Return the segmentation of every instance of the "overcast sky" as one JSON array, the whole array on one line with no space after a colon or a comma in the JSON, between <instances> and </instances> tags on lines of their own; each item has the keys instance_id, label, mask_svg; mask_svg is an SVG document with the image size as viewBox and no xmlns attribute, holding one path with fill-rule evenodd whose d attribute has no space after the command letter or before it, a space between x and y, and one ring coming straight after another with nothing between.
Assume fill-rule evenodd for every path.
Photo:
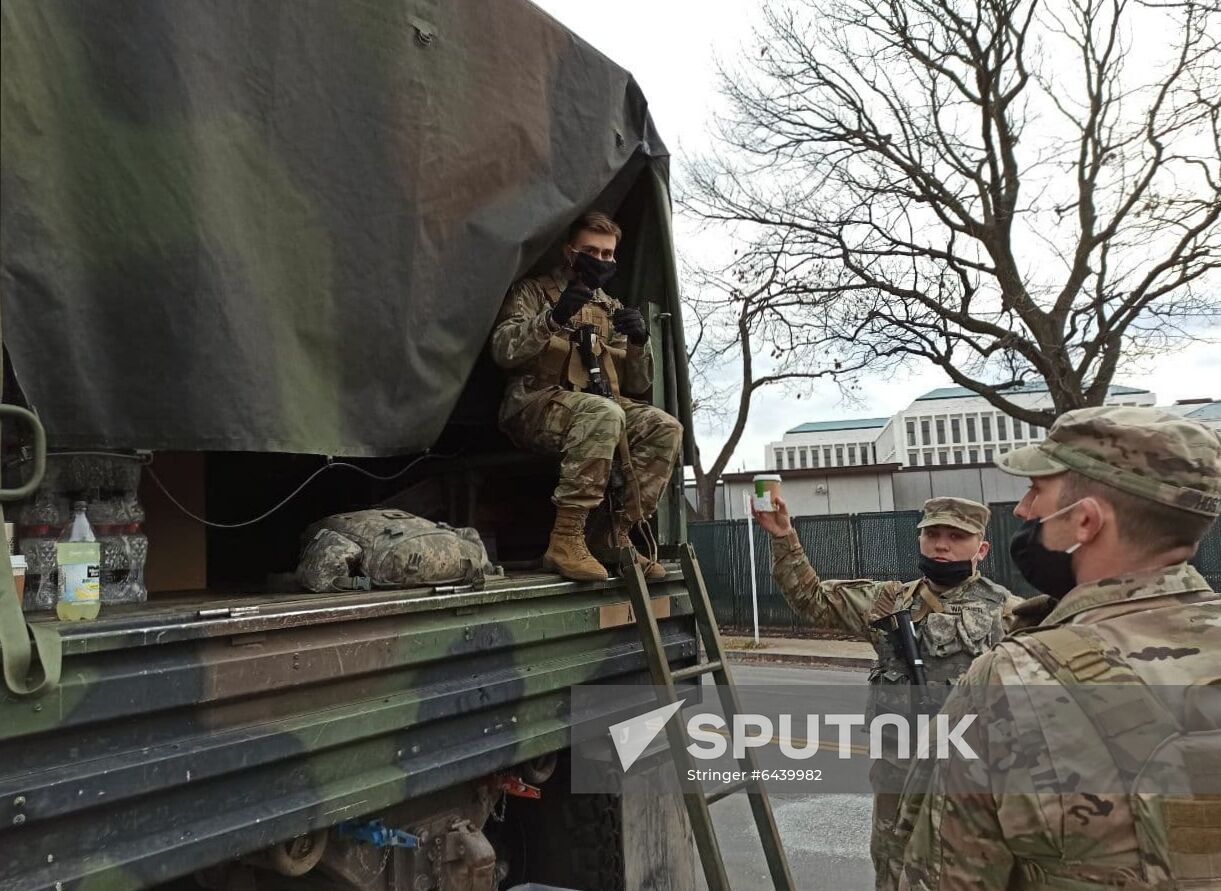
<instances>
[{"instance_id":1,"label":"overcast sky","mask_svg":"<svg viewBox=\"0 0 1221 891\"><path fill-rule=\"evenodd\" d=\"M586 0L534 0L542 8L634 75L648 101L656 125L671 152L673 176L681 181L683 161L712 147L711 120L718 105L716 59L732 59L751 39L751 31L758 18L760 0L621 0L611 3L591 3ZM806 397L798 400L765 390L756 395L745 435L730 465L730 470L762 468L765 443L779 439L785 430L804 422L851 417L884 417L901 410L924 391L951 383L942 372L930 367L897 379L892 377L863 379L859 405L844 404L834 383L817 383ZM1152 390L1162 403L1201 397L1221 398L1221 348L1213 344L1198 344L1162 358L1143 371L1118 375L1116 382ZM679 253L703 257L720 246L716 234L699 231L690 221L675 218ZM720 430L698 425L696 432L706 461L719 450L724 438Z\"/></svg>"}]
</instances>

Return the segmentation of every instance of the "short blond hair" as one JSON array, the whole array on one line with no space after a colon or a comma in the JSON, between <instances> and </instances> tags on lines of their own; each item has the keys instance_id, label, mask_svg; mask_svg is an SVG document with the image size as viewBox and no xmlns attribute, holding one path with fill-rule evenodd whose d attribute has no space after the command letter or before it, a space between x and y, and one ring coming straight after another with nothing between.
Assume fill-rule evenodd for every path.
<instances>
[{"instance_id":1,"label":"short blond hair","mask_svg":"<svg viewBox=\"0 0 1221 891\"><path fill-rule=\"evenodd\" d=\"M567 234L567 243L573 244L580 232L587 231L611 235L618 241L622 238L622 230L609 215L599 211L591 211L584 214L571 224Z\"/></svg>"}]
</instances>

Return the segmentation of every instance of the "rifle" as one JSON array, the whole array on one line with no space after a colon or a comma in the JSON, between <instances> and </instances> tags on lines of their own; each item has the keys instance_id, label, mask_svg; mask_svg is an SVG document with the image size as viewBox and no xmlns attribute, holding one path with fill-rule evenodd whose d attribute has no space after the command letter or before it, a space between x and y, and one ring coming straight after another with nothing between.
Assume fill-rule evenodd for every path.
<instances>
[{"instance_id":1,"label":"rifle","mask_svg":"<svg viewBox=\"0 0 1221 891\"><path fill-rule=\"evenodd\" d=\"M596 326L587 324L577 327L572 335L579 355L589 377L589 384L582 392L609 398L612 394L603 374L595 348L599 334ZM613 503L617 505L625 505L627 498L627 487L621 463L617 455L612 463L607 491Z\"/></svg>"},{"instance_id":2,"label":"rifle","mask_svg":"<svg viewBox=\"0 0 1221 891\"><path fill-rule=\"evenodd\" d=\"M923 687L927 685L927 678L924 667L924 663L915 634L910 608L897 611L870 623L873 628L886 634L893 648L901 654L908 667L909 674L915 684Z\"/></svg>"},{"instance_id":3,"label":"rifle","mask_svg":"<svg viewBox=\"0 0 1221 891\"><path fill-rule=\"evenodd\" d=\"M597 328L593 325L581 325L575 329L573 336L581 361L589 376L590 382L584 392L609 398L612 393L603 375L598 356L594 351L598 336Z\"/></svg>"}]
</instances>

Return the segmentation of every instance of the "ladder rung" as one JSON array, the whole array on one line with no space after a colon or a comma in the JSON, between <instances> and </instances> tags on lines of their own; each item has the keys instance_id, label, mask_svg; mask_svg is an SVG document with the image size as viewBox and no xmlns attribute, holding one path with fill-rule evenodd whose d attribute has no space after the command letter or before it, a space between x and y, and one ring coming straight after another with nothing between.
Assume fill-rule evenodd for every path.
<instances>
[{"instance_id":1,"label":"ladder rung","mask_svg":"<svg viewBox=\"0 0 1221 891\"><path fill-rule=\"evenodd\" d=\"M723 669L723 664L719 659L707 662L680 669L672 672L672 678L674 682L686 680Z\"/></svg>"},{"instance_id":2,"label":"ladder rung","mask_svg":"<svg viewBox=\"0 0 1221 891\"><path fill-rule=\"evenodd\" d=\"M751 785L752 781L748 779L744 779L732 783L705 796L707 803L711 804L745 789Z\"/></svg>"},{"instance_id":3,"label":"ladder rung","mask_svg":"<svg viewBox=\"0 0 1221 891\"><path fill-rule=\"evenodd\" d=\"M666 688L671 698L674 694L673 683L720 671L719 680L724 682L720 692L727 709L736 710L736 695L722 649L709 594L693 548L688 542L678 549L683 574L690 596L699 639L703 641L708 661L672 672L653 610L647 582L630 548L621 549L620 559L651 675L655 683ZM732 783L709 794L684 794L683 799L707 884L711 891L729 891L730 886L709 808L710 804L739 791L751 789L750 806L775 891L793 891L795 885L785 855L767 792L756 779ZM691 756L680 744L674 753L680 779L692 765ZM682 739L682 731L673 725L666 731L676 742ZM753 774L753 757L748 757L749 769Z\"/></svg>"}]
</instances>

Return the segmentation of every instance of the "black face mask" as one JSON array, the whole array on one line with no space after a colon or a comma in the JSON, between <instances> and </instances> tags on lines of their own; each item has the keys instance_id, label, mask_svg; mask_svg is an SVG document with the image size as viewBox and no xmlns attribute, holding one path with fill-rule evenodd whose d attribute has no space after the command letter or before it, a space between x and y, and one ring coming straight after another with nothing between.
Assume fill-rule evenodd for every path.
<instances>
[{"instance_id":1,"label":"black face mask","mask_svg":"<svg viewBox=\"0 0 1221 891\"><path fill-rule=\"evenodd\" d=\"M926 579L936 585L946 587L955 587L965 581L973 574L974 570L971 560L965 560L941 562L921 554L919 558L919 570Z\"/></svg>"},{"instance_id":2,"label":"black face mask","mask_svg":"<svg viewBox=\"0 0 1221 891\"><path fill-rule=\"evenodd\" d=\"M1039 518L1033 518L1025 521L1010 540L1010 555L1023 577L1038 591L1056 600L1061 598L1076 586L1072 563L1071 551L1050 550L1041 543L1040 530L1043 520Z\"/></svg>"},{"instance_id":3,"label":"black face mask","mask_svg":"<svg viewBox=\"0 0 1221 891\"><path fill-rule=\"evenodd\" d=\"M593 290L603 287L615 274L617 265L614 260L602 260L582 252L576 252L572 264L579 280L587 287Z\"/></svg>"}]
</instances>

